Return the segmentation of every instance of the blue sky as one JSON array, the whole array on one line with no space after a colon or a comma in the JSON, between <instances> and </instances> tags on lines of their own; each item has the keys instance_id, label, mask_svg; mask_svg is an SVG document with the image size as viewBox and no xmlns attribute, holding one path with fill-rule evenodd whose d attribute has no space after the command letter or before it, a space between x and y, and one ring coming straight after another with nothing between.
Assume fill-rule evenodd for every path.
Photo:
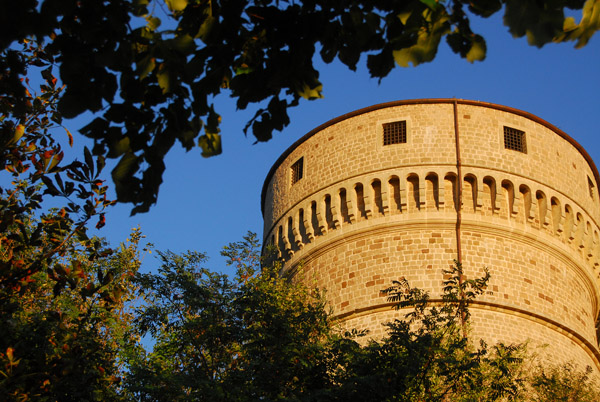
<instances>
[{"instance_id":1,"label":"blue sky","mask_svg":"<svg viewBox=\"0 0 600 402\"><path fill-rule=\"evenodd\" d=\"M234 103L225 96L217 105L222 117L223 154L209 159L201 158L199 149L187 153L180 149L173 150L166 160L167 168L157 204L147 213L129 217L130 205L118 205L107 214L107 225L99 233L115 245L124 240L132 228L138 226L157 249L178 252L193 250L206 252L211 258L206 267L230 273L218 253L224 244L240 240L249 229L262 236L260 194L264 178L279 155L299 138L313 128L335 117L360 108L388 101L424 98L451 98L470 99L506 105L532 113L548 121L566 132L584 147L596 162L600 164L599 118L600 114L600 39L597 34L585 48L574 49L573 43L548 45L541 49L529 46L525 38L513 39L499 16L484 20L473 20L473 30L486 38L488 49L486 61L470 64L453 53L443 41L435 61L413 68L396 68L381 83L369 77L363 61L357 72L351 72L339 63L323 66L321 80L324 85L324 99L304 103L290 112L291 124L281 133L277 133L271 141L254 145L253 136L245 137L242 128L255 111L236 111ZM150 268L155 262L146 256L145 263ZM76 129L80 121L74 121L67 127ZM75 141L86 142L79 136Z\"/></svg>"}]
</instances>

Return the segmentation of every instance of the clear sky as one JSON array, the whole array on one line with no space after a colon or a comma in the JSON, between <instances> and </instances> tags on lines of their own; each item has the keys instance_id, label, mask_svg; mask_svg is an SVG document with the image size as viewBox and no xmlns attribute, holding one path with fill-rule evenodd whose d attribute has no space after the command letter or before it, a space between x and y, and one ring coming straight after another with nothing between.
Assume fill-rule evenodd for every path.
<instances>
[{"instance_id":1,"label":"clear sky","mask_svg":"<svg viewBox=\"0 0 600 402\"><path fill-rule=\"evenodd\" d=\"M180 149L173 150L166 160L167 168L157 204L147 213L129 217L130 205L118 205L107 214L107 225L99 233L115 245L126 238L132 227L141 226L142 231L157 249L178 252L189 250L205 251L211 258L206 267L229 272L218 252L224 244L240 240L249 229L262 236L262 220L260 202L261 189L267 173L280 154L311 129L335 117L357 109L388 101L424 98L453 98L477 100L505 105L535 114L566 132L585 148L599 166L600 158L600 34L596 34L585 48L574 49L573 43L548 45L540 49L528 45L526 39L513 39L498 15L487 20L477 19L473 21L473 30L486 38L488 49L486 61L471 64L452 53L444 41L434 62L411 68L396 67L382 83L370 78L362 60L357 72L351 72L339 63L324 66L321 77L324 87L324 99L304 103L290 112L291 124L281 133L277 133L271 141L254 145L253 137L244 137L242 128L255 111L238 111L225 94L217 109L222 115L223 154L209 159L201 158L199 149L187 153ZM145 257L145 264L151 267L155 262Z\"/></svg>"}]
</instances>

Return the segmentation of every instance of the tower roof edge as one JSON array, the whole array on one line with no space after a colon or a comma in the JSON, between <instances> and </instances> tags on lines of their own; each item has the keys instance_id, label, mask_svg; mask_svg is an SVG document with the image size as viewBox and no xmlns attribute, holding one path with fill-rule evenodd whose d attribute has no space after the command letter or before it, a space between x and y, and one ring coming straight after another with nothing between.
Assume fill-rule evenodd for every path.
<instances>
[{"instance_id":1,"label":"tower roof edge","mask_svg":"<svg viewBox=\"0 0 600 402\"><path fill-rule=\"evenodd\" d=\"M269 170L262 187L261 196L261 211L264 217L266 192L270 181L274 173L287 156L309 138L326 128L347 119L377 110L392 107L409 105L432 104L454 104L452 103L490 108L514 114L528 119L548 128L570 143L578 150L588 163L594 175L596 181L599 185L597 189L600 200L600 175L594 161L584 148L575 140L565 132L543 119L531 113L518 109L507 106L486 102L453 98L427 98L421 99L400 100L382 103L355 110L332 119L322 124L311 130L296 141L282 153Z\"/></svg>"}]
</instances>

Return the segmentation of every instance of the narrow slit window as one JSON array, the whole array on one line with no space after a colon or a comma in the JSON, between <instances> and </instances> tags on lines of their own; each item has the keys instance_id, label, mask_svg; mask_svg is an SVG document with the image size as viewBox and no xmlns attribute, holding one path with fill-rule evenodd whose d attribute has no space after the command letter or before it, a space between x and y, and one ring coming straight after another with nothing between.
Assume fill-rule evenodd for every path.
<instances>
[{"instance_id":1,"label":"narrow slit window","mask_svg":"<svg viewBox=\"0 0 600 402\"><path fill-rule=\"evenodd\" d=\"M291 165L291 183L292 185L299 181L303 176L303 157L299 158L294 164Z\"/></svg>"},{"instance_id":2,"label":"narrow slit window","mask_svg":"<svg viewBox=\"0 0 600 402\"><path fill-rule=\"evenodd\" d=\"M589 193L591 198L594 199L595 187L593 182L589 176L586 178L588 179L588 183Z\"/></svg>"},{"instance_id":3,"label":"narrow slit window","mask_svg":"<svg viewBox=\"0 0 600 402\"><path fill-rule=\"evenodd\" d=\"M504 126L504 143L505 149L509 149L517 151L524 153L527 153L526 140L525 136L525 132L511 127Z\"/></svg>"},{"instance_id":4,"label":"narrow slit window","mask_svg":"<svg viewBox=\"0 0 600 402\"><path fill-rule=\"evenodd\" d=\"M395 121L397 122L383 123L383 146L388 145L405 143L407 142L407 138L406 121Z\"/></svg>"}]
</instances>

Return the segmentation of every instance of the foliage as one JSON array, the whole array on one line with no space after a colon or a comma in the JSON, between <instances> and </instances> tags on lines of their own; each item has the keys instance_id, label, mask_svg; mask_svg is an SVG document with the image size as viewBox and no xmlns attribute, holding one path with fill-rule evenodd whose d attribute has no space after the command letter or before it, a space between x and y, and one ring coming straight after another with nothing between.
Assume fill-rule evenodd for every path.
<instances>
[{"instance_id":1,"label":"foliage","mask_svg":"<svg viewBox=\"0 0 600 402\"><path fill-rule=\"evenodd\" d=\"M18 109L27 103L26 89L19 79L30 74L27 61L14 46L15 42L33 38L48 43L45 53L47 60L60 69L60 77L66 88L60 95L59 111L69 119L89 111L102 114L80 131L95 141L94 155L119 159L112 175L119 201L134 204L133 213L145 211L155 202L165 166L163 159L177 141L187 150L200 146L205 157L221 153L220 117L214 106L214 99L223 92L235 98L239 109L253 108L256 112L246 127L258 141L267 141L275 130L281 130L289 123L288 108L298 105L302 100L321 98L322 86L315 64L318 57L327 64L337 59L353 71L363 58L371 75L380 78L387 76L395 65L408 66L432 61L444 36L453 51L470 62L485 59L486 43L482 36L471 31L470 18L490 16L504 9L504 22L515 37L526 36L531 45L540 46L550 42L575 41L577 47L584 46L600 26L600 2L596 0L475 0L418 0L396 1L352 0L337 1L323 0L124 0L25 0L6 3L0 16L0 47L1 95L12 97ZM565 16L565 9L581 10L581 21Z\"/></svg>"},{"instance_id":2,"label":"foliage","mask_svg":"<svg viewBox=\"0 0 600 402\"><path fill-rule=\"evenodd\" d=\"M278 276L278 266L259 269L261 260L255 234L250 234L241 242L230 245L224 253L238 270L234 279L200 267L205 261L204 255L191 252L181 256L170 253L159 253L161 264L157 274L144 274L139 276L140 289L146 302L139 310L136 322L140 335L151 334L155 343L152 352L146 354L142 349L128 359L130 374L126 381L126 387L137 400L159 401L164 400L200 400L223 401L295 399L308 390L315 388L315 383L325 377L322 341L326 340L330 328L321 295Z\"/></svg>"},{"instance_id":3,"label":"foliage","mask_svg":"<svg viewBox=\"0 0 600 402\"><path fill-rule=\"evenodd\" d=\"M84 148L84 161L66 161L61 142L73 145L73 138L70 132L62 127L62 116L57 107L64 89L53 75L53 56L35 41L24 40L20 51L10 50L4 54L25 69L36 70L41 77L41 84L27 78L22 79L27 89L21 95L10 80L19 78L7 63L0 66L0 85L6 93L0 100L0 162L3 168L0 189L0 323L0 394L4 400L52 400L71 401L116 399L118 395L119 370L117 352L131 317L124 307L131 293L131 275L138 269L137 246L140 233L133 233L130 245L113 252L100 239L88 237L88 225L94 220L98 229L103 225L105 209L113 203L105 197L107 188L99 177L104 164L102 157L93 158L91 152ZM60 141L56 131L64 132L64 141Z\"/></svg>"},{"instance_id":4,"label":"foliage","mask_svg":"<svg viewBox=\"0 0 600 402\"><path fill-rule=\"evenodd\" d=\"M461 263L455 260L452 269L444 269L443 273L445 278L443 290L441 307L430 306L428 293L418 288L411 288L407 280L403 278L399 281L393 281L392 286L382 291L389 295L388 300L396 303L395 308L400 309L411 306L414 310L406 314L409 325L419 320L421 324L419 331L433 331L438 325L453 326L459 322L465 339L467 336L466 325L470 317L468 306L470 302L483 293L491 276L486 268L483 278L465 279Z\"/></svg>"},{"instance_id":5,"label":"foliage","mask_svg":"<svg viewBox=\"0 0 600 402\"><path fill-rule=\"evenodd\" d=\"M156 343L149 354L140 349L128 357L129 371L125 384L129 396L137 400L234 401L267 400L318 401L526 401L538 395L540 400L569 391L569 395L592 395L593 389L587 378L573 368L572 373L562 368L545 368L532 376L526 369L530 361L524 345L487 345L481 341L477 346L464 334L469 322L469 303L482 293L489 279L488 271L482 278L466 279L459 263L446 273L443 302L432 302L426 292L412 287L402 278L385 291L399 308L409 310L404 317L387 324L387 334L383 339L366 341L356 330L343 333L329 320L321 295L277 275L280 266L265 267L260 271L255 236L249 235L244 241L230 245L224 253L238 269L235 279L199 267L206 261L204 255L193 253L178 256L171 253L160 253L161 267L158 273L140 275L139 284L147 302L139 312L136 324L141 336L149 332Z\"/></svg>"},{"instance_id":6,"label":"foliage","mask_svg":"<svg viewBox=\"0 0 600 402\"><path fill-rule=\"evenodd\" d=\"M517 400L525 382L540 398L595 400L586 376L569 367L541 370L532 380L521 376L522 348L502 345L473 347L468 339L468 304L485 286L487 279L465 280L459 265L449 275L442 306L431 305L426 294L402 280L387 290L397 303L415 309L405 319L389 323L386 338L365 344L336 332L328 316L322 294L279 276L280 265L262 266L255 235L227 247L225 254L238 270L234 279L200 267L206 258L200 253L158 253L162 263L159 273L134 276L139 267L138 232L116 252L86 233L93 219L99 229L104 223L105 209L113 203L105 197L107 189L100 177L106 157L120 159L112 173L119 201L134 203L134 212L146 211L156 198L164 167L163 158L177 140L188 150L198 144L206 157L220 152L219 117L211 102L223 91L235 97L240 110L257 103L258 110L246 127L261 142L288 124L287 108L321 96L322 85L313 63L316 51L326 63L337 59L353 70L364 54L371 75L382 78L395 66L431 62L444 35L452 49L471 62L485 57L485 41L470 30L466 2L417 0L401 2L357 1L168 0L165 30L154 9L161 1L135 0L26 0L7 4L0 16L0 162L6 177L0 188L0 353L0 395L7 400L77 401L94 400L389 400ZM575 40L582 47L598 28L598 0L556 0L546 2L470 1L468 7L474 15L489 16L505 5L505 21L514 35L525 36L538 47L550 41ZM64 129L66 141L72 146L72 134L62 126L62 117L73 117L89 111L103 113L81 131L96 142L93 151L84 148L82 161L66 162L58 132ZM564 16L564 7L584 10L580 24ZM141 346L140 337L149 333L156 344L150 353ZM146 301L134 313L130 309L136 288ZM49 197L58 207L45 209Z\"/></svg>"},{"instance_id":7,"label":"foliage","mask_svg":"<svg viewBox=\"0 0 600 402\"><path fill-rule=\"evenodd\" d=\"M69 249L80 245L88 254L88 258L93 259L99 256L99 243L88 238L87 225L94 218L98 219L96 227L104 225L104 209L113 203L105 197L107 188L99 178L104 164L101 157L94 159L88 150L84 149L84 162L76 161L66 163L61 145L54 133L60 126L62 118L57 106L63 89L57 86L57 80L52 73L51 58L44 49L33 42L26 41L21 52L10 53L27 67L40 69L43 82L39 87L39 95L31 85L23 97L13 92L0 100L0 160L4 176L0 190L0 285L4 290L10 289L17 294L26 294L30 285L37 286L32 276L38 273L45 273L55 281L55 293L78 279L73 271L67 272L57 260L74 251ZM64 201L63 207L43 211L42 201L45 195ZM69 144L73 142L71 134L65 129ZM10 71L3 70L0 75L10 75ZM3 78L2 85L7 83Z\"/></svg>"},{"instance_id":8,"label":"foliage","mask_svg":"<svg viewBox=\"0 0 600 402\"><path fill-rule=\"evenodd\" d=\"M482 340L476 348L465 335L463 328L469 321L468 305L486 286L489 276L487 272L483 278L471 280L464 279L461 265L457 262L453 269L445 272L450 277L445 283L442 305L437 305L430 301L429 295L421 289L411 288L406 280L395 281L386 291L389 300L395 302L398 309L410 308L404 319L387 323L387 336L380 340L371 340L365 347L351 339L343 338L339 340L334 351L334 383L339 385L328 392L332 400L397 401L481 401L518 400L524 379L521 367L525 354L524 346L499 344L489 347Z\"/></svg>"},{"instance_id":9,"label":"foliage","mask_svg":"<svg viewBox=\"0 0 600 402\"><path fill-rule=\"evenodd\" d=\"M571 364L565 364L557 366L537 366L531 379L530 400L536 402L548 401L563 402L594 402L600 400L600 389L597 382L590 381L590 376L592 369L588 366L585 372L579 370Z\"/></svg>"},{"instance_id":10,"label":"foliage","mask_svg":"<svg viewBox=\"0 0 600 402\"><path fill-rule=\"evenodd\" d=\"M141 235L136 230L126 245L121 245L119 250L92 261L88 259L86 254L73 247L60 261L64 270L72 272L75 279L57 293L52 271L41 271L31 276L31 282L26 292L15 292L5 287L0 290L0 352L0 392L4 400L75 401L110 400L120 399L118 389L122 367L118 355L121 347L131 342L128 330L132 316L128 307L133 293L131 281L140 264L137 247ZM70 238L69 243L76 242Z\"/></svg>"},{"instance_id":11,"label":"foliage","mask_svg":"<svg viewBox=\"0 0 600 402\"><path fill-rule=\"evenodd\" d=\"M442 302L431 300L425 291L414 288L403 278L385 290L406 316L386 324L387 334L382 339L365 341L356 330L344 333L330 319L322 293L280 276L280 264L262 267L256 235L249 234L243 241L229 245L223 253L237 270L234 278L203 268L206 256L192 251L182 255L159 251L160 268L154 273L137 273L140 262L137 248L140 232L134 232L128 244L90 262L86 250L69 245L67 253L56 262L79 279L58 290L51 271L37 271L26 291L19 293L8 287L0 289L0 354L0 393L8 400L74 401L99 400L174 401L239 401L262 400L318 401L460 401L597 400L598 392L595 384L573 366L555 367L542 366L529 371L530 359L522 345L490 345L480 342L477 347L468 336L469 303L484 290L490 274L476 279L466 279L458 262L447 274Z\"/></svg>"}]
</instances>

